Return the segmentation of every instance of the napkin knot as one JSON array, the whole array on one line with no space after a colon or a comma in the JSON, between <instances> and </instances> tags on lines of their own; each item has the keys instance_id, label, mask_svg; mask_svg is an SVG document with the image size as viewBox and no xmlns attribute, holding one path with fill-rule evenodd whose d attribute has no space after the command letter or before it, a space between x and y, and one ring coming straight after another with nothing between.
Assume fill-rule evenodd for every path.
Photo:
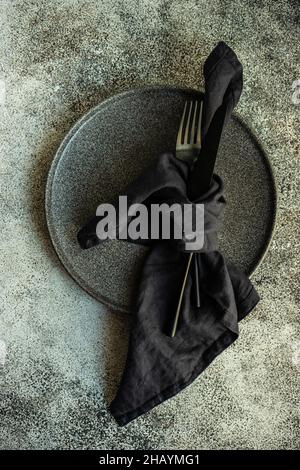
<instances>
[{"instance_id":1,"label":"napkin knot","mask_svg":"<svg viewBox=\"0 0 300 470\"><path fill-rule=\"evenodd\" d=\"M209 190L196 200L192 202L187 198L187 204L191 204L191 212L194 216L193 219L195 219L197 208L202 208L202 212L203 222L195 232L193 229L194 240L198 240L199 243L191 244L191 233L184 231L182 239L175 239L171 241L175 250L183 252L208 253L218 250L218 233L222 227L224 210L226 202L224 196L224 187L222 179L218 175L214 175ZM193 220L193 225L197 227L195 220Z\"/></svg>"},{"instance_id":2,"label":"napkin knot","mask_svg":"<svg viewBox=\"0 0 300 470\"><path fill-rule=\"evenodd\" d=\"M127 229L127 236L122 238L123 241L151 246L157 242L167 243L172 249L181 252L198 252L209 253L218 249L218 234L223 222L223 214L225 206L224 187L222 180L218 175L214 175L209 189L195 200L191 200L188 191L188 180L191 169L189 163L177 159L173 153L166 153L159 156L146 172L130 184L122 194L122 197L126 196L128 208L142 203L148 210L149 218L147 222L148 228L148 237L141 239L132 239ZM175 232L176 216L170 209L168 215L163 213L162 217L170 216L170 236L166 237L160 225L156 238L152 237L154 222L151 217L151 205L163 206L170 208L175 205L181 208L178 220L181 224L182 229L177 237L173 236ZM78 240L82 248L86 249L101 243L101 239L97 237L97 226L102 217L96 216L78 232ZM119 219L119 203L116 199L112 204ZM189 213L190 223L185 225L185 210ZM202 223L196 223L198 213L202 218Z\"/></svg>"}]
</instances>

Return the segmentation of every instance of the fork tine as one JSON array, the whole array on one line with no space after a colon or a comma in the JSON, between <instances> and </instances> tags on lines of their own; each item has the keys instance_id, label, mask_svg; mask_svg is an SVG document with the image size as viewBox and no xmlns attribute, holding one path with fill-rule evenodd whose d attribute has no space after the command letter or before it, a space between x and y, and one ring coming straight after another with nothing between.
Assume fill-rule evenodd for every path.
<instances>
[{"instance_id":1,"label":"fork tine","mask_svg":"<svg viewBox=\"0 0 300 470\"><path fill-rule=\"evenodd\" d=\"M188 144L188 138L189 134L190 122L192 107L193 102L191 100L190 105L188 117L187 123L186 124L184 140L184 144Z\"/></svg>"},{"instance_id":2,"label":"fork tine","mask_svg":"<svg viewBox=\"0 0 300 470\"><path fill-rule=\"evenodd\" d=\"M193 119L191 131L190 144L194 144L195 142L195 128L196 120L197 108L198 102L196 101L195 100L194 109Z\"/></svg>"},{"instance_id":3,"label":"fork tine","mask_svg":"<svg viewBox=\"0 0 300 470\"><path fill-rule=\"evenodd\" d=\"M197 133L196 144L200 144L201 146L201 133L202 119L203 101L201 101L200 104L200 109L199 113L198 122Z\"/></svg>"},{"instance_id":4,"label":"fork tine","mask_svg":"<svg viewBox=\"0 0 300 470\"><path fill-rule=\"evenodd\" d=\"M177 136L177 141L176 146L178 146L182 144L182 134L183 126L186 112L187 104L187 100L185 103L183 112L181 120L180 125Z\"/></svg>"}]
</instances>

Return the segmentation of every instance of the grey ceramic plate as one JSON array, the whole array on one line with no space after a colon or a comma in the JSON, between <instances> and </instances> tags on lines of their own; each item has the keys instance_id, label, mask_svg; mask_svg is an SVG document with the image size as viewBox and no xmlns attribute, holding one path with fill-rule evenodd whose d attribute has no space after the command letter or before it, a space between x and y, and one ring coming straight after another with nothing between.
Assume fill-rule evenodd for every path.
<instances>
[{"instance_id":1,"label":"grey ceramic plate","mask_svg":"<svg viewBox=\"0 0 300 470\"><path fill-rule=\"evenodd\" d=\"M201 92L189 89L166 87L148 87L127 92L108 99L86 114L71 130L62 143L54 159L48 178L46 193L46 216L52 242L61 261L72 277L88 292L102 302L118 310L130 311L138 281L139 274L147 248L122 242L110 241L88 250L81 250L77 243L76 236L78 229L94 215L97 206L103 202L109 202L155 158L163 152L174 150L179 123L185 100L201 98ZM227 203L224 228L220 236L221 251L246 273L251 274L261 261L268 247L274 226L276 207L276 191L269 161L253 134L241 120L234 115L223 136L217 162L216 172L224 178Z\"/></svg>"}]
</instances>

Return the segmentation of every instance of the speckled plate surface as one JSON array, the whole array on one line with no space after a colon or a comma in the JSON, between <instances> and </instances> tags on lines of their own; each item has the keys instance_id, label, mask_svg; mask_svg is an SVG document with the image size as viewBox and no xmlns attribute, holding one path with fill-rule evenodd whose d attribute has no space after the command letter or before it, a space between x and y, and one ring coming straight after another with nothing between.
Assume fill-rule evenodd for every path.
<instances>
[{"instance_id":1,"label":"speckled plate surface","mask_svg":"<svg viewBox=\"0 0 300 470\"><path fill-rule=\"evenodd\" d=\"M131 309L139 274L147 248L123 242L110 241L88 250L81 250L77 243L76 236L78 229L94 215L97 206L103 202L109 202L155 158L162 152L175 150L176 136L185 99L201 98L201 92L189 89L169 87L147 87L126 92L108 99L89 112L71 129L58 150L49 173L46 191L46 214L49 231L55 249L61 261L69 273L83 288L97 299L115 309L127 312ZM216 171L224 180L227 203L224 226L219 238L222 252L248 274L252 273L261 261L268 247L274 227L276 211L276 192L269 160L251 131L238 117L234 116L224 132L217 161Z\"/></svg>"}]
</instances>

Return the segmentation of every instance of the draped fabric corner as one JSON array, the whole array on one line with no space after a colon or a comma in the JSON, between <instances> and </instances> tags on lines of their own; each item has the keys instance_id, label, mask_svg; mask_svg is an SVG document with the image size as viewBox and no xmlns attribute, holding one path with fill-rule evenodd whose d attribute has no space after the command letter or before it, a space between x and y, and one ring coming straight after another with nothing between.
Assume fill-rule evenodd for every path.
<instances>
[{"instance_id":1,"label":"draped fabric corner","mask_svg":"<svg viewBox=\"0 0 300 470\"><path fill-rule=\"evenodd\" d=\"M258 295L247 276L233 265L225 260L218 247L218 233L222 225L225 200L222 180L215 174L209 189L204 193L192 198L192 204L204 204L204 246L193 255L196 259L199 276L197 280L189 273L184 294L178 330L175 338L169 337L169 326L174 317L188 257L181 240L170 243L164 240L152 243L141 273L141 280L137 289L136 306L133 314L127 359L122 378L117 394L110 407L111 412L120 425L124 425L177 393L192 382L218 355L237 339L239 333L238 322L252 310L259 300ZM219 43L210 55L204 65L205 85L203 135L203 149L198 160L201 171L201 158L211 158L216 154L222 130L239 98L242 88L242 67L232 50L225 43ZM128 204L143 203L150 206L153 201L157 203L191 203L191 169L189 163L178 160L175 155L168 153L158 157L154 164L122 193L128 196ZM96 227L100 217L95 217L77 234L81 248L89 248L100 242L96 235ZM197 281L200 294L200 308L194 305L192 293ZM192 185L197 188L197 179Z\"/></svg>"}]
</instances>

